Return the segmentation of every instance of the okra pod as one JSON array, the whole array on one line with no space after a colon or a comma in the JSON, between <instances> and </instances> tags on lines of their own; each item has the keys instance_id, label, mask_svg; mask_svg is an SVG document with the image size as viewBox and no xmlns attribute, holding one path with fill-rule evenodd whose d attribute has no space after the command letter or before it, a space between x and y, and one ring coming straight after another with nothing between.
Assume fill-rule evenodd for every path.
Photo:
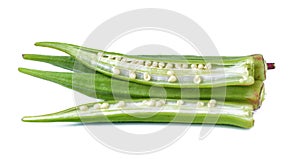
<instances>
[{"instance_id":1,"label":"okra pod","mask_svg":"<svg viewBox=\"0 0 300 159\"><path fill-rule=\"evenodd\" d=\"M252 104L255 110L260 106L263 100L264 90L264 86L262 81L256 81L253 85L245 87L246 86L232 86L212 88L167 88L144 85L132 82L125 81L111 78L102 74L84 73L57 72L43 71L23 68L19 68L20 72L36 77L56 83L68 88L73 89L86 95L92 97L99 98L107 100L118 99L129 99L131 98L135 99L140 98L159 98L163 97L173 99L209 99L213 98L217 100L221 100L232 101ZM154 89L155 93L151 93ZM73 80L74 77L77 80ZM92 84L87 84L92 82Z\"/></svg>"},{"instance_id":2,"label":"okra pod","mask_svg":"<svg viewBox=\"0 0 300 159\"><path fill-rule=\"evenodd\" d=\"M265 72L257 70L255 73L255 67L262 67L265 71L265 64L263 60L258 62L256 56L230 57L211 57L189 56L157 55L127 55L88 48L78 46L69 44L53 42L39 42L34 45L52 48L65 52L86 66L109 76L120 79L148 85L178 88L206 88L235 85L249 85L253 84L256 78L265 79ZM257 62L262 65L261 66L257 65Z\"/></svg>"},{"instance_id":3,"label":"okra pod","mask_svg":"<svg viewBox=\"0 0 300 159\"><path fill-rule=\"evenodd\" d=\"M218 102L214 100L205 101L193 100L155 99L139 99L137 100L128 100L108 101L97 103L91 103L82 105L58 112L50 114L35 116L25 116L22 120L26 122L75 122L92 123L115 122L141 122L178 123L210 124L215 124L230 125L245 128L251 128L254 122L252 114L252 106L248 104L244 104L228 102Z\"/></svg>"}]
</instances>

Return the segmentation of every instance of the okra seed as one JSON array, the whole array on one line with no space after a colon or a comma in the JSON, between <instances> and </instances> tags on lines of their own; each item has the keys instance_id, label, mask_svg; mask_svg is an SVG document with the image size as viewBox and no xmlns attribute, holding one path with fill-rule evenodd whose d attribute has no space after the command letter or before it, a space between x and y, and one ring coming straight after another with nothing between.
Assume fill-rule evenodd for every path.
<instances>
[{"instance_id":1,"label":"okra seed","mask_svg":"<svg viewBox=\"0 0 300 159\"><path fill-rule=\"evenodd\" d=\"M148 106L155 106L156 103L155 100L149 100L148 102L147 100L145 104Z\"/></svg>"},{"instance_id":2,"label":"okra seed","mask_svg":"<svg viewBox=\"0 0 300 159\"><path fill-rule=\"evenodd\" d=\"M136 73L133 71L129 71L129 78L131 79L135 79L136 77Z\"/></svg>"},{"instance_id":3,"label":"okra seed","mask_svg":"<svg viewBox=\"0 0 300 159\"><path fill-rule=\"evenodd\" d=\"M147 60L145 63L145 66L151 66L151 61Z\"/></svg>"},{"instance_id":4,"label":"okra seed","mask_svg":"<svg viewBox=\"0 0 300 159\"><path fill-rule=\"evenodd\" d=\"M147 100L143 100L142 103L144 105L146 105L148 101Z\"/></svg>"},{"instance_id":5,"label":"okra seed","mask_svg":"<svg viewBox=\"0 0 300 159\"><path fill-rule=\"evenodd\" d=\"M85 106L81 106L78 108L82 111L84 111L88 110L88 107L84 105Z\"/></svg>"},{"instance_id":6,"label":"okra seed","mask_svg":"<svg viewBox=\"0 0 300 159\"><path fill-rule=\"evenodd\" d=\"M198 68L197 67L197 64L191 64L191 68L194 69Z\"/></svg>"},{"instance_id":7,"label":"okra seed","mask_svg":"<svg viewBox=\"0 0 300 159\"><path fill-rule=\"evenodd\" d=\"M163 68L165 65L165 63L161 62L159 62L158 65L159 68Z\"/></svg>"},{"instance_id":8,"label":"okra seed","mask_svg":"<svg viewBox=\"0 0 300 159\"><path fill-rule=\"evenodd\" d=\"M164 99L160 99L162 100L159 100L163 105L166 104L166 100Z\"/></svg>"},{"instance_id":9,"label":"okra seed","mask_svg":"<svg viewBox=\"0 0 300 159\"><path fill-rule=\"evenodd\" d=\"M94 104L93 108L96 109L100 109L101 105L102 104L96 103L98 104Z\"/></svg>"},{"instance_id":10,"label":"okra seed","mask_svg":"<svg viewBox=\"0 0 300 159\"><path fill-rule=\"evenodd\" d=\"M121 62L127 62L127 58L123 58L122 57Z\"/></svg>"},{"instance_id":11,"label":"okra seed","mask_svg":"<svg viewBox=\"0 0 300 159\"><path fill-rule=\"evenodd\" d=\"M177 100L177 103L175 103L179 106L184 104L184 101L182 100Z\"/></svg>"},{"instance_id":12,"label":"okra seed","mask_svg":"<svg viewBox=\"0 0 300 159\"><path fill-rule=\"evenodd\" d=\"M123 58L120 56L116 56L115 59L117 61L119 61Z\"/></svg>"},{"instance_id":13,"label":"okra seed","mask_svg":"<svg viewBox=\"0 0 300 159\"><path fill-rule=\"evenodd\" d=\"M167 70L167 75L169 76L174 75L174 72L169 70L168 72Z\"/></svg>"},{"instance_id":14,"label":"okra seed","mask_svg":"<svg viewBox=\"0 0 300 159\"><path fill-rule=\"evenodd\" d=\"M160 101L156 101L155 105L156 107L160 107L164 104Z\"/></svg>"},{"instance_id":15,"label":"okra seed","mask_svg":"<svg viewBox=\"0 0 300 159\"><path fill-rule=\"evenodd\" d=\"M216 104L217 103L215 99L211 99L209 102L209 103Z\"/></svg>"},{"instance_id":16,"label":"okra seed","mask_svg":"<svg viewBox=\"0 0 300 159\"><path fill-rule=\"evenodd\" d=\"M204 65L202 64L198 64L198 69L203 69L204 67Z\"/></svg>"},{"instance_id":17,"label":"okra seed","mask_svg":"<svg viewBox=\"0 0 300 159\"><path fill-rule=\"evenodd\" d=\"M175 68L180 69L181 68L181 64L177 63L175 64Z\"/></svg>"},{"instance_id":18,"label":"okra seed","mask_svg":"<svg viewBox=\"0 0 300 159\"><path fill-rule=\"evenodd\" d=\"M138 63L138 65L144 65L144 61L143 60L139 60Z\"/></svg>"},{"instance_id":19,"label":"okra seed","mask_svg":"<svg viewBox=\"0 0 300 159\"><path fill-rule=\"evenodd\" d=\"M114 56L110 55L108 55L108 59L114 59Z\"/></svg>"},{"instance_id":20,"label":"okra seed","mask_svg":"<svg viewBox=\"0 0 300 159\"><path fill-rule=\"evenodd\" d=\"M149 73L147 72L146 72L142 75L144 76L144 80L149 81L151 80L151 77Z\"/></svg>"},{"instance_id":21,"label":"okra seed","mask_svg":"<svg viewBox=\"0 0 300 159\"><path fill-rule=\"evenodd\" d=\"M172 75L168 78L168 82L176 82L177 80L176 76Z\"/></svg>"},{"instance_id":22,"label":"okra seed","mask_svg":"<svg viewBox=\"0 0 300 159\"><path fill-rule=\"evenodd\" d=\"M119 101L117 104L118 107L121 108L126 106L126 103L123 101Z\"/></svg>"},{"instance_id":23,"label":"okra seed","mask_svg":"<svg viewBox=\"0 0 300 159\"><path fill-rule=\"evenodd\" d=\"M168 69L173 68L173 64L171 63L166 63L168 64L164 67Z\"/></svg>"},{"instance_id":24,"label":"okra seed","mask_svg":"<svg viewBox=\"0 0 300 159\"><path fill-rule=\"evenodd\" d=\"M211 63L207 63L204 67L205 69L210 70L212 67Z\"/></svg>"},{"instance_id":25,"label":"okra seed","mask_svg":"<svg viewBox=\"0 0 300 159\"><path fill-rule=\"evenodd\" d=\"M157 67L158 65L158 63L154 61L152 64L152 67Z\"/></svg>"},{"instance_id":26,"label":"okra seed","mask_svg":"<svg viewBox=\"0 0 300 159\"><path fill-rule=\"evenodd\" d=\"M120 70L114 67L112 69L112 73L116 75L119 75L120 74Z\"/></svg>"},{"instance_id":27,"label":"okra seed","mask_svg":"<svg viewBox=\"0 0 300 159\"><path fill-rule=\"evenodd\" d=\"M200 75L196 75L193 80L193 81L195 84L199 84L201 82L201 78Z\"/></svg>"},{"instance_id":28,"label":"okra seed","mask_svg":"<svg viewBox=\"0 0 300 159\"><path fill-rule=\"evenodd\" d=\"M204 103L200 101L199 100L196 104L197 107L203 107L204 105Z\"/></svg>"},{"instance_id":29,"label":"okra seed","mask_svg":"<svg viewBox=\"0 0 300 159\"><path fill-rule=\"evenodd\" d=\"M182 68L187 69L188 68L188 64L187 63L183 63L185 64L182 64Z\"/></svg>"},{"instance_id":30,"label":"okra seed","mask_svg":"<svg viewBox=\"0 0 300 159\"><path fill-rule=\"evenodd\" d=\"M208 102L207 106L210 107L215 107L216 103L216 100L212 99Z\"/></svg>"},{"instance_id":31,"label":"okra seed","mask_svg":"<svg viewBox=\"0 0 300 159\"><path fill-rule=\"evenodd\" d=\"M102 109L106 109L109 108L109 104L107 103L102 103L100 108Z\"/></svg>"}]
</instances>

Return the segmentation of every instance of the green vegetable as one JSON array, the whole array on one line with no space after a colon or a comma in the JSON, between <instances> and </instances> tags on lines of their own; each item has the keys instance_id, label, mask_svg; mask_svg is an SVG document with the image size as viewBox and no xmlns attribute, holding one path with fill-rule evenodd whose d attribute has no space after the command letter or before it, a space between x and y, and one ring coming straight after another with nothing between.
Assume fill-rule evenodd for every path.
<instances>
[{"instance_id":1,"label":"green vegetable","mask_svg":"<svg viewBox=\"0 0 300 159\"><path fill-rule=\"evenodd\" d=\"M20 72L36 77L56 83L68 88L73 89L86 95L92 97L99 98L107 100L117 99L144 98L151 98L149 97L158 98L185 99L211 99L222 100L239 102L244 103L249 103L253 105L254 109L256 109L261 105L263 98L264 91L264 87L263 82L259 81L255 81L253 85L245 87L246 86L233 86L213 88L174 88L152 87L147 85L143 85L131 82L111 78L102 74L80 73L58 72L43 71L23 68L19 68Z\"/></svg>"},{"instance_id":2,"label":"green vegetable","mask_svg":"<svg viewBox=\"0 0 300 159\"><path fill-rule=\"evenodd\" d=\"M170 99L166 100L162 99L140 99L136 100L108 101L105 102L85 104L55 113L36 116L25 116L22 120L26 122L82 122L86 123L105 122L149 122L170 123L168 122L177 123L193 123L216 124L223 124L241 127L244 128L248 128L252 127L254 122L252 114L253 109L251 105L245 104L225 102L226 103L217 102L214 100L206 101L184 100L174 100Z\"/></svg>"},{"instance_id":3,"label":"green vegetable","mask_svg":"<svg viewBox=\"0 0 300 159\"><path fill-rule=\"evenodd\" d=\"M254 56L234 57L210 57L188 56L158 55L153 56L145 55L127 55L111 52L107 52L100 50L91 49L63 43L51 42L39 42L35 45L53 48L65 52L82 63L84 65L92 69L112 77L125 80L129 80L137 83L155 86L171 87L176 88L207 88L223 86L238 85L250 85L254 83L254 77L261 77L255 74L255 64L256 62ZM259 62L264 64L264 61Z\"/></svg>"}]
</instances>

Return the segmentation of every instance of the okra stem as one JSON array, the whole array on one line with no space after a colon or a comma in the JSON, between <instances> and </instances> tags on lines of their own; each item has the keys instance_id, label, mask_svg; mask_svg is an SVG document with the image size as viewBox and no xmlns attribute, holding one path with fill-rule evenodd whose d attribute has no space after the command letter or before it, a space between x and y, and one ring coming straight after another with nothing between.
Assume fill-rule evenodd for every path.
<instances>
[{"instance_id":1,"label":"okra stem","mask_svg":"<svg viewBox=\"0 0 300 159\"><path fill-rule=\"evenodd\" d=\"M223 124L241 127L244 128L248 128L252 127L254 122L252 114L252 107L251 105L228 102L223 103L219 102L213 102L214 100L207 101L189 100L178 102L178 100L166 99L168 100L160 99L139 99L137 100L113 101L109 101L97 103L91 103L82 105L58 112L50 114L35 116L25 116L22 120L26 122L75 122L92 123L99 122L97 123L108 122L139 122L180 123L209 124ZM213 118L218 120L209 120Z\"/></svg>"}]
</instances>

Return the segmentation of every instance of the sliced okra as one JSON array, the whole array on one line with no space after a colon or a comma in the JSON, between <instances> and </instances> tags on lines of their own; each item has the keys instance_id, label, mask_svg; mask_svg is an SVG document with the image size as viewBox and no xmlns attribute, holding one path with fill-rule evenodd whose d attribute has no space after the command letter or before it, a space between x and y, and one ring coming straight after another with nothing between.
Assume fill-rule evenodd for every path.
<instances>
[{"instance_id":1,"label":"sliced okra","mask_svg":"<svg viewBox=\"0 0 300 159\"><path fill-rule=\"evenodd\" d=\"M239 85L250 85L254 83L255 72L255 59L253 56L235 57L230 58L228 57L210 57L188 56L155 55L150 56L144 55L127 55L76 46L68 44L51 42L40 42L35 45L40 46L49 47L63 51L70 55L84 65L92 69L113 77L138 83L157 86L180 88L206 88L222 86ZM174 72L174 75L170 76L167 73L170 71ZM131 73L133 70L136 75L134 79ZM122 62L122 59L126 59L127 60Z\"/></svg>"},{"instance_id":2,"label":"sliced okra","mask_svg":"<svg viewBox=\"0 0 300 159\"><path fill-rule=\"evenodd\" d=\"M165 100L159 99L137 99L139 100L110 101L86 104L68 109L60 112L45 115L35 116L25 116L22 120L26 122L82 122L86 123L103 122L158 122L163 123L167 122L186 123L213 124L223 124L241 127L244 128L249 128L253 126L252 106L247 104L234 103L230 102L217 102L213 99L208 101L188 100L177 100L169 99ZM211 117L217 118L217 121L204 120ZM214 103L213 107L209 106Z\"/></svg>"}]
</instances>

